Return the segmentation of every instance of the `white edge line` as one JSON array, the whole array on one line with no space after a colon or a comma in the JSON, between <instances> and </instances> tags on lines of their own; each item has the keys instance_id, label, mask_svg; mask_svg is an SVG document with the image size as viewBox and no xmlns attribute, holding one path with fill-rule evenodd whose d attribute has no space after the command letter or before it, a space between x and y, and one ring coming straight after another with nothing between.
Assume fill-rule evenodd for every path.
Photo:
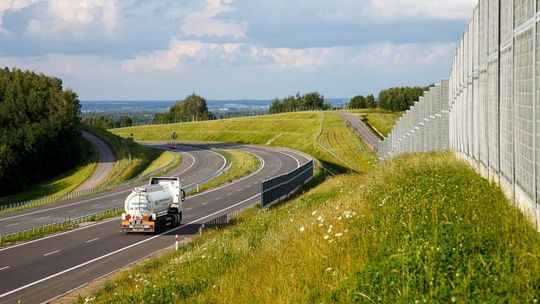
<instances>
[{"instance_id":1,"label":"white edge line","mask_svg":"<svg viewBox=\"0 0 540 304\"><path fill-rule=\"evenodd\" d=\"M23 246L41 241L55 237L57 237L63 235L81 230L90 228L99 225L110 222L118 219L117 215L115 217L95 223L87 226L81 227L71 230L47 236L34 240L15 245L9 247L3 248L0 249L0 252L12 249Z\"/></svg>"},{"instance_id":2,"label":"white edge line","mask_svg":"<svg viewBox=\"0 0 540 304\"><path fill-rule=\"evenodd\" d=\"M88 261L64 270L49 276L25 285L0 295L0 299L25 289L46 281L64 274L108 257L126 250L144 243L148 242L157 238L163 235L170 233L197 222L220 213L227 210L235 207L255 198L260 195L259 193L238 203L225 208L185 224L171 230L167 231L155 236L149 238L119 249Z\"/></svg>"},{"instance_id":3,"label":"white edge line","mask_svg":"<svg viewBox=\"0 0 540 304\"><path fill-rule=\"evenodd\" d=\"M213 174L217 173L221 171L226 167L228 163L226 158L221 154L211 150L212 149L206 149L196 148L198 149L212 152L220 156L223 160L224 161L222 167L216 171L211 174ZM187 188L198 184L201 182L199 181L186 185L184 185L183 188ZM216 175L214 178L215 178L218 176ZM201 179L204 180L205 178Z\"/></svg>"},{"instance_id":4,"label":"white edge line","mask_svg":"<svg viewBox=\"0 0 540 304\"><path fill-rule=\"evenodd\" d=\"M7 266L0 268L0 271L5 270L11 268L11 266Z\"/></svg>"},{"instance_id":5,"label":"white edge line","mask_svg":"<svg viewBox=\"0 0 540 304\"><path fill-rule=\"evenodd\" d=\"M69 204L65 204L44 209L31 212L24 213L9 217L4 218L0 218L0 222L5 220L17 218L30 215L41 213L48 211L64 208L89 202L105 198L124 193L130 192L133 189L129 189L125 190L108 194L102 196L96 197L81 201L76 202ZM182 152L192 157L193 161L193 163L187 168L181 172L174 176L176 176L183 174L186 171L190 169L195 163L195 158L190 154L184 151Z\"/></svg>"}]
</instances>

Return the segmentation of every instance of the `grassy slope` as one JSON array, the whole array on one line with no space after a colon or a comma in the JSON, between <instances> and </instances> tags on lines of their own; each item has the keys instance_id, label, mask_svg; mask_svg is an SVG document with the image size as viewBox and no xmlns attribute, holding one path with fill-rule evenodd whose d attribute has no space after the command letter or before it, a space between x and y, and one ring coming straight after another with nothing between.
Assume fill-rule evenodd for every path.
<instances>
[{"instance_id":1,"label":"grassy slope","mask_svg":"<svg viewBox=\"0 0 540 304\"><path fill-rule=\"evenodd\" d=\"M6 203L30 200L41 197L66 194L74 190L91 176L96 166L97 160L97 154L91 143L83 139L81 142L83 146L83 152L85 155L83 163L71 170L61 175L30 187L23 192L6 198Z\"/></svg>"},{"instance_id":2,"label":"grassy slope","mask_svg":"<svg viewBox=\"0 0 540 304\"><path fill-rule=\"evenodd\" d=\"M231 167L224 173L204 184L199 187L199 192L203 192L209 189L217 187L241 178L257 170L260 166L260 162L258 158L249 153L243 151L232 149L223 149L228 155L226 156L231 163ZM187 194L196 193L196 188Z\"/></svg>"},{"instance_id":3,"label":"grassy slope","mask_svg":"<svg viewBox=\"0 0 540 304\"><path fill-rule=\"evenodd\" d=\"M149 126L115 129L111 131L124 137L133 133L136 141L150 141L154 140L167 141L174 130L178 134L181 141L208 141L242 143L288 147L303 151L312 155L335 170L341 172L351 169L360 172L365 172L370 170L376 161L362 142L345 125L342 119L331 113L313 112L306 112L302 113L292 113L201 122ZM336 140L340 142L340 146L334 144ZM359 149L366 153L357 153ZM343 141L346 137L347 141Z\"/></svg>"},{"instance_id":4,"label":"grassy slope","mask_svg":"<svg viewBox=\"0 0 540 304\"><path fill-rule=\"evenodd\" d=\"M382 135L386 136L390 133L397 121L401 117L402 113L401 112L387 113L371 112L373 113L367 113L363 114L366 122L381 133Z\"/></svg>"},{"instance_id":5,"label":"grassy slope","mask_svg":"<svg viewBox=\"0 0 540 304\"><path fill-rule=\"evenodd\" d=\"M98 128L87 126L84 127L107 142L114 150L117 160L114 168L110 174L106 179L107 183L122 181L138 176L142 172L155 160L164 152L160 150L145 147L124 138L119 138L113 134L105 130ZM126 137L130 135L127 133Z\"/></svg>"},{"instance_id":6,"label":"grassy slope","mask_svg":"<svg viewBox=\"0 0 540 304\"><path fill-rule=\"evenodd\" d=\"M181 155L177 153L169 151L163 151L156 159L152 161L148 167L142 172L141 171L140 175L144 175L152 172L153 171L166 166L173 161L175 162L174 167L178 166L181 162Z\"/></svg>"},{"instance_id":7,"label":"grassy slope","mask_svg":"<svg viewBox=\"0 0 540 304\"><path fill-rule=\"evenodd\" d=\"M516 208L510 207L500 190L480 177L471 169L448 154L423 154L403 157L387 163L366 175L350 174L329 179L291 202L266 212L250 209L240 216L235 225L206 233L181 248L177 253L171 252L122 273L113 281L106 282L94 302L143 303L269 303L360 302L380 301L384 303L425 301L429 302L530 302L540 297L540 236Z\"/></svg>"}]
</instances>

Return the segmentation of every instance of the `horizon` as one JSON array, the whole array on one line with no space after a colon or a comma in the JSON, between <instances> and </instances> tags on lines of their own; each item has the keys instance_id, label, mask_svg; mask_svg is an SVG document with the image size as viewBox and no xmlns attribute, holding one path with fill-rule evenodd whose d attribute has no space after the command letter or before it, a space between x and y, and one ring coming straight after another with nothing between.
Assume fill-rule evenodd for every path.
<instances>
[{"instance_id":1,"label":"horizon","mask_svg":"<svg viewBox=\"0 0 540 304\"><path fill-rule=\"evenodd\" d=\"M71 88L84 100L176 100L194 91L209 99L265 99L286 96L292 92L317 91L326 96L350 96L374 94L385 88L397 86L423 86L449 76L452 59L465 26L477 1L473 0L444 1L398 0L342 0L329 3L321 0L311 2L283 0L272 1L220 0L170 2L134 0L130 1L12 0L0 5L0 66L17 67L61 78L66 88Z\"/></svg>"}]
</instances>

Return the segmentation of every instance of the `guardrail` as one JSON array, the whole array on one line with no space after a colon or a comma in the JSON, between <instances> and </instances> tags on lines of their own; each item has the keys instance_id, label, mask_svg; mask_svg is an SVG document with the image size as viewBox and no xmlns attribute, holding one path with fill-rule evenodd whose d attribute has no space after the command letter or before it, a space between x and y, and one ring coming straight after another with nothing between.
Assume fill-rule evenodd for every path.
<instances>
[{"instance_id":1,"label":"guardrail","mask_svg":"<svg viewBox=\"0 0 540 304\"><path fill-rule=\"evenodd\" d=\"M264 181L261 184L261 205L263 208L267 208L273 204L280 202L291 195L301 186L306 182L313 177L314 162L311 159L309 162L290 172Z\"/></svg>"},{"instance_id":2,"label":"guardrail","mask_svg":"<svg viewBox=\"0 0 540 304\"><path fill-rule=\"evenodd\" d=\"M137 182L147 178L159 172L169 170L171 166L175 163L178 157L177 153L173 153L174 156L172 160L164 166L156 169L143 175L127 180L91 188L83 190L75 191L65 194L54 195L32 200L18 202L4 205L0 205L0 215L10 212L18 211L23 209L41 206L64 200L69 200L86 196L102 192L111 190Z\"/></svg>"},{"instance_id":3,"label":"guardrail","mask_svg":"<svg viewBox=\"0 0 540 304\"><path fill-rule=\"evenodd\" d=\"M85 222L94 221L99 219L113 216L123 210L123 207L115 207L79 214L74 216L70 216L53 220L47 223L30 226L22 230L10 232L6 231L0 231L0 242L14 240L12 241L20 240L21 237L27 237L31 239L33 235L37 235L52 231L69 225L78 224Z\"/></svg>"}]
</instances>

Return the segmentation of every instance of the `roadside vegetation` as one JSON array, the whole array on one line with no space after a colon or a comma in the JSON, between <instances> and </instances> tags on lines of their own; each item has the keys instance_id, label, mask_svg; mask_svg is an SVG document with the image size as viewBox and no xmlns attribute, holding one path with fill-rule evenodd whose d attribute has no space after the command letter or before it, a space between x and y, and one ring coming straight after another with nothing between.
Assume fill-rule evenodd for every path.
<instances>
[{"instance_id":1,"label":"roadside vegetation","mask_svg":"<svg viewBox=\"0 0 540 304\"><path fill-rule=\"evenodd\" d=\"M139 174L143 176L161 168L162 168L164 173L166 170L166 168L170 163L172 168L178 167L182 161L181 155L179 153L168 151L164 151L154 160L150 164L144 171Z\"/></svg>"},{"instance_id":2,"label":"roadside vegetation","mask_svg":"<svg viewBox=\"0 0 540 304\"><path fill-rule=\"evenodd\" d=\"M388 162L367 174L347 174L328 179L292 201L265 212L254 208L243 212L233 225L211 230L181 247L178 252L170 251L161 257L143 262L107 281L102 289L92 294L80 296L79 302L103 303L107 302L122 303L249 303L380 302L384 303L407 302L534 302L540 300L540 236L517 208L511 206L497 186L486 181L464 163L457 160L449 153L408 155Z\"/></svg>"},{"instance_id":3,"label":"roadside vegetation","mask_svg":"<svg viewBox=\"0 0 540 304\"><path fill-rule=\"evenodd\" d=\"M394 127L397 121L402 116L402 112L368 112L360 115L362 120L366 123L385 137L388 136ZM377 134L379 137L381 136Z\"/></svg>"},{"instance_id":4,"label":"roadside vegetation","mask_svg":"<svg viewBox=\"0 0 540 304\"><path fill-rule=\"evenodd\" d=\"M148 168L154 160L158 159L164 152L160 150L143 146L128 139L131 136L128 134L123 138L109 132L107 130L96 127L85 125L84 128L100 137L100 138L108 143L112 148L116 156L117 160L114 168L106 179L108 183L118 182L130 179L137 176Z\"/></svg>"},{"instance_id":5,"label":"roadside vegetation","mask_svg":"<svg viewBox=\"0 0 540 304\"><path fill-rule=\"evenodd\" d=\"M224 155L231 164L230 168L222 174L199 186L198 192L196 188L188 192L188 195L204 192L204 191L224 185L248 175L256 171L260 166L260 162L258 158L248 152L232 149L223 149Z\"/></svg>"},{"instance_id":6,"label":"roadside vegetation","mask_svg":"<svg viewBox=\"0 0 540 304\"><path fill-rule=\"evenodd\" d=\"M95 150L91 143L90 143L84 139L81 142L81 149L84 161L77 167L65 173L35 185L31 186L24 191L14 195L7 197L0 201L0 205L30 200L42 197L49 196L61 195L69 193L74 190L91 176L95 169L98 158Z\"/></svg>"},{"instance_id":7,"label":"roadside vegetation","mask_svg":"<svg viewBox=\"0 0 540 304\"><path fill-rule=\"evenodd\" d=\"M135 141L168 141L173 132L177 133L179 141L202 141L253 144L293 148L307 153L318 159L325 167L334 172L367 172L375 165L376 159L369 149L345 123L342 119L334 114L325 112L297 112L262 116L237 118L232 119L162 125L153 125L115 129L110 131L123 137L133 134ZM339 141L339 145L334 143Z\"/></svg>"},{"instance_id":8,"label":"roadside vegetation","mask_svg":"<svg viewBox=\"0 0 540 304\"><path fill-rule=\"evenodd\" d=\"M0 68L0 185L0 197L16 194L35 184L40 183L72 170L86 161L81 133L78 129L80 106L77 96L72 90L64 90L61 79L18 69Z\"/></svg>"}]
</instances>

